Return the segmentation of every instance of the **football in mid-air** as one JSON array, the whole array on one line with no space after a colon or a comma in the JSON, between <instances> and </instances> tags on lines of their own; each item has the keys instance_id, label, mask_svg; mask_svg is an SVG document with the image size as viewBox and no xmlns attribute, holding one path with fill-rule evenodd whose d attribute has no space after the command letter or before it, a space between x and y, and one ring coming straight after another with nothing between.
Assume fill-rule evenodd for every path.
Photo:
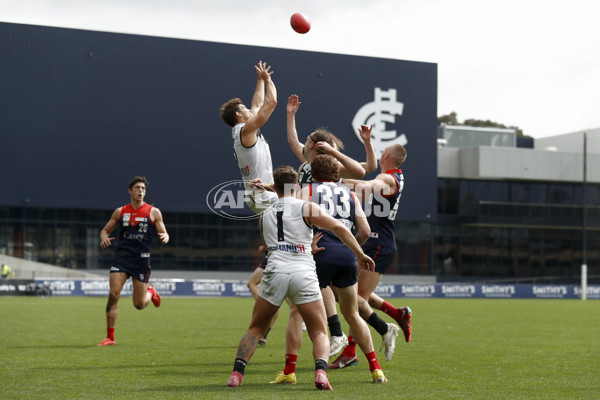
<instances>
[{"instance_id":1,"label":"football in mid-air","mask_svg":"<svg viewBox=\"0 0 600 400\"><path fill-rule=\"evenodd\" d=\"M294 13L291 17L290 22L291 26L297 33L304 34L310 30L311 26L309 18L303 14L298 12L299 13Z\"/></svg>"}]
</instances>

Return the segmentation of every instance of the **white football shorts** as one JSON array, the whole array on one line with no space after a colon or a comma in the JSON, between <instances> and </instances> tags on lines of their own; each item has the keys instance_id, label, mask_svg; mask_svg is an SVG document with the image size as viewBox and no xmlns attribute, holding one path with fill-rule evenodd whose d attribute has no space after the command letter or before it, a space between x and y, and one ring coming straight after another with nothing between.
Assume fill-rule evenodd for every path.
<instances>
[{"instance_id":1,"label":"white football shorts","mask_svg":"<svg viewBox=\"0 0 600 400\"><path fill-rule=\"evenodd\" d=\"M322 299L321 291L319 285L318 279L315 271L310 271L304 270L296 272L278 272L265 270L260 285L259 296L276 306L281 306L287 296L293 304L303 304L313 302Z\"/></svg>"}]
</instances>

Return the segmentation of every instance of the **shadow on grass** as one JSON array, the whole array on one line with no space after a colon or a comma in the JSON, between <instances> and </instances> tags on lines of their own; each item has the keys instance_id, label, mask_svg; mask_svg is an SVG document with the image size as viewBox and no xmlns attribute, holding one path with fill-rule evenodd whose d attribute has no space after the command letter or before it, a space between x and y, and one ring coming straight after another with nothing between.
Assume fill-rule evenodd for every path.
<instances>
[{"instance_id":1,"label":"shadow on grass","mask_svg":"<svg viewBox=\"0 0 600 400\"><path fill-rule=\"evenodd\" d=\"M231 388L227 386L228 375L224 377L222 384L187 385L177 386L157 386L139 390L139 392L144 392L151 393L160 392L171 393L175 392L182 393L196 393L205 395L208 393L232 394L241 395L247 395L250 399L255 394L259 392L263 395L267 395L270 393L279 395L283 398L285 398L286 391L301 392L316 392L315 386L312 382L293 385L275 385L267 383L243 383L241 388Z\"/></svg>"}]
</instances>

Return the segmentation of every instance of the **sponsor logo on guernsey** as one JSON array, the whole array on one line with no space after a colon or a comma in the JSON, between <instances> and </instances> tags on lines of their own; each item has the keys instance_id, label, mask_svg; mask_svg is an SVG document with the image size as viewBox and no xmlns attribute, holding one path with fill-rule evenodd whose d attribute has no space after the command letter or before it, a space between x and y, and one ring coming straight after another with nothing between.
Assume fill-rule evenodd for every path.
<instances>
[{"instance_id":1,"label":"sponsor logo on guernsey","mask_svg":"<svg viewBox=\"0 0 600 400\"><path fill-rule=\"evenodd\" d=\"M245 176L249 174L250 173L250 169L248 165L247 165L242 168L240 168L240 171L243 176Z\"/></svg>"},{"instance_id":2,"label":"sponsor logo on guernsey","mask_svg":"<svg viewBox=\"0 0 600 400\"><path fill-rule=\"evenodd\" d=\"M147 220L147 218L145 217L136 217L135 220L137 222L146 222Z\"/></svg>"},{"instance_id":3,"label":"sponsor logo on guernsey","mask_svg":"<svg viewBox=\"0 0 600 400\"><path fill-rule=\"evenodd\" d=\"M356 113L353 119L352 124L353 130L361 142L359 131L361 124L369 126L373 124L371 141L376 153L378 159L388 145L398 143L404 146L408 143L406 135L395 130L387 130L388 127L392 127L396 122L396 115L402 116L404 104L397 101L397 90L393 89L383 90L378 87L374 87L374 100L362 106Z\"/></svg>"},{"instance_id":4,"label":"sponsor logo on guernsey","mask_svg":"<svg viewBox=\"0 0 600 400\"><path fill-rule=\"evenodd\" d=\"M123 216L123 226L129 226L129 222L131 218L131 214L129 213L125 213Z\"/></svg>"},{"instance_id":5,"label":"sponsor logo on guernsey","mask_svg":"<svg viewBox=\"0 0 600 400\"><path fill-rule=\"evenodd\" d=\"M143 258L150 258L150 253L141 253L140 257Z\"/></svg>"},{"instance_id":6,"label":"sponsor logo on guernsey","mask_svg":"<svg viewBox=\"0 0 600 400\"><path fill-rule=\"evenodd\" d=\"M136 234L128 232L126 232L123 234L123 238L129 240L135 240L142 241L144 238L144 234Z\"/></svg>"},{"instance_id":7,"label":"sponsor logo on guernsey","mask_svg":"<svg viewBox=\"0 0 600 400\"><path fill-rule=\"evenodd\" d=\"M280 245L274 246L269 247L269 251L280 251L298 253L305 253L306 251L305 245L299 244L284 244Z\"/></svg>"}]
</instances>

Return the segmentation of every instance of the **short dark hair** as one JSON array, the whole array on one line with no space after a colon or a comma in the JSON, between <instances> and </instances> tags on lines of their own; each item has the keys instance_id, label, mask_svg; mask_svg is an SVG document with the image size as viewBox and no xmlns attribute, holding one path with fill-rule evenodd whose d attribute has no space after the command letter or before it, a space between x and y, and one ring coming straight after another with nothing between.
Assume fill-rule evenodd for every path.
<instances>
[{"instance_id":1,"label":"short dark hair","mask_svg":"<svg viewBox=\"0 0 600 400\"><path fill-rule=\"evenodd\" d=\"M297 172L293 167L289 166L280 166L274 170L273 175L274 181L274 185L275 189L280 196L286 195L290 194L290 188L295 188L297 180Z\"/></svg>"},{"instance_id":2,"label":"short dark hair","mask_svg":"<svg viewBox=\"0 0 600 400\"><path fill-rule=\"evenodd\" d=\"M233 98L222 105L220 109L220 115L226 124L233 127L237 124L237 118L236 113L239 107L242 103L242 100L239 98Z\"/></svg>"},{"instance_id":3,"label":"short dark hair","mask_svg":"<svg viewBox=\"0 0 600 400\"><path fill-rule=\"evenodd\" d=\"M145 177L141 176L136 176L130 181L129 185L129 189L132 189L134 185L141 182L142 184L143 182L146 188L148 187L149 183Z\"/></svg>"},{"instance_id":4,"label":"short dark hair","mask_svg":"<svg viewBox=\"0 0 600 400\"><path fill-rule=\"evenodd\" d=\"M310 163L311 167L311 174L314 181L338 181L340 175L339 168L339 164L337 160L333 157L329 155L324 154L320 154L315 157Z\"/></svg>"}]
</instances>

